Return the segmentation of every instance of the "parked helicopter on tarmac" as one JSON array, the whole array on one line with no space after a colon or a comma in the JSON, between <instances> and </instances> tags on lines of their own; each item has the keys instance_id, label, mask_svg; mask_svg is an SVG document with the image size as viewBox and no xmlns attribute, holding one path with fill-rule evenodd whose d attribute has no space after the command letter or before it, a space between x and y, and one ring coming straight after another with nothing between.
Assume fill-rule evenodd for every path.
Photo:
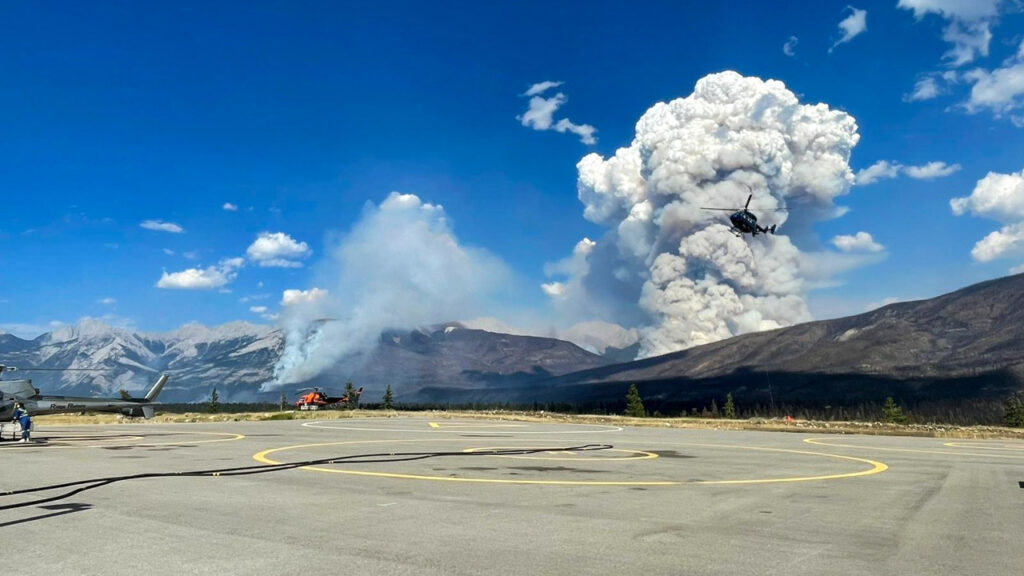
<instances>
[{"instance_id":1,"label":"parked helicopter on tarmac","mask_svg":"<svg viewBox=\"0 0 1024 576\"><path fill-rule=\"evenodd\" d=\"M744 234L750 234L754 237L760 233L764 234L775 233L777 225L774 224L770 226L764 227L757 225L757 216L748 210L753 194L751 193L748 197L746 204L743 208L732 208L700 207L706 210L714 210L735 211L729 216L732 226L729 230L739 238ZM763 210L785 210L785 208L776 208L774 209L760 209Z\"/></svg>"},{"instance_id":2,"label":"parked helicopter on tarmac","mask_svg":"<svg viewBox=\"0 0 1024 576\"><path fill-rule=\"evenodd\" d=\"M103 412L115 412L130 416L153 417L156 400L168 379L168 374L162 374L143 398L133 398L126 395L120 398L86 397L78 397L54 395L42 395L39 389L33 387L31 379L7 380L0 380L0 422L9 420L14 412L16 403L22 404L32 417L37 416L60 413ZM0 376L3 372L24 371L62 371L68 369L40 368L18 368L10 366L0 365Z\"/></svg>"},{"instance_id":3,"label":"parked helicopter on tarmac","mask_svg":"<svg viewBox=\"0 0 1024 576\"><path fill-rule=\"evenodd\" d=\"M348 394L338 397L331 397L317 387L299 397L295 404L296 408L303 411L313 410L317 410L337 404L344 405L350 403L350 398ZM354 397L352 401L358 400L362 393L364 387L361 387L357 390L353 391Z\"/></svg>"}]
</instances>

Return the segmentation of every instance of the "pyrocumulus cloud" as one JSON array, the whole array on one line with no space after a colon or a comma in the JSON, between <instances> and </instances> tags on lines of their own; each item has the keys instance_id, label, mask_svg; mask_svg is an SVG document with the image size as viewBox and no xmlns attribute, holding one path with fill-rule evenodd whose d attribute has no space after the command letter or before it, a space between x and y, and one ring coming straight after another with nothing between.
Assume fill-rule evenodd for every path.
<instances>
[{"instance_id":1,"label":"pyrocumulus cloud","mask_svg":"<svg viewBox=\"0 0 1024 576\"><path fill-rule=\"evenodd\" d=\"M848 162L859 137L854 117L823 104L805 105L779 81L745 77L729 70L699 79L691 96L652 106L637 122L634 142L607 158L591 153L578 162L578 196L584 205L584 218L608 228L604 238L579 244L569 258L551 267L548 275L562 278L545 288L553 304L583 319L602 320L640 328L642 357L665 353L751 331L770 329L811 319L804 299L806 291L822 280L821 253L802 253L785 231L807 231L812 222L836 216L835 198L847 193L855 179ZM701 207L741 208L752 193L751 207L762 225L780 224L779 234L738 237L729 231L727 212L706 210ZM831 271L865 263L865 256L827 252Z\"/></svg>"}]
</instances>

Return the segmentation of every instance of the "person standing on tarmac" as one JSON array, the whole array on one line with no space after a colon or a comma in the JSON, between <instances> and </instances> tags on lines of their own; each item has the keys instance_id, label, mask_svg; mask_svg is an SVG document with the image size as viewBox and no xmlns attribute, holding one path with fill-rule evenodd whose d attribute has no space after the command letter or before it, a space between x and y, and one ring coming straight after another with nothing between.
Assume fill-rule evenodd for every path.
<instances>
[{"instance_id":1,"label":"person standing on tarmac","mask_svg":"<svg viewBox=\"0 0 1024 576\"><path fill-rule=\"evenodd\" d=\"M12 421L19 421L22 431L20 443L26 443L30 441L31 419L29 414L22 404L18 403L13 415Z\"/></svg>"}]
</instances>

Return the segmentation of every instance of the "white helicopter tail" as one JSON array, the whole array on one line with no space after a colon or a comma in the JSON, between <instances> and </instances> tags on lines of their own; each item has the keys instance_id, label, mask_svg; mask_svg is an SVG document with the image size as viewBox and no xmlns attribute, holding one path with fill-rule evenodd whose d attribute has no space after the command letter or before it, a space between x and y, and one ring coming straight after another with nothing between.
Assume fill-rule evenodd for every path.
<instances>
[{"instance_id":1,"label":"white helicopter tail","mask_svg":"<svg viewBox=\"0 0 1024 576\"><path fill-rule=\"evenodd\" d=\"M168 379L168 375L166 373L161 375L157 381L147 393L144 400L151 401L155 401L162 390ZM152 412L152 408L150 406L150 412ZM145 417L150 418L150 414Z\"/></svg>"}]
</instances>

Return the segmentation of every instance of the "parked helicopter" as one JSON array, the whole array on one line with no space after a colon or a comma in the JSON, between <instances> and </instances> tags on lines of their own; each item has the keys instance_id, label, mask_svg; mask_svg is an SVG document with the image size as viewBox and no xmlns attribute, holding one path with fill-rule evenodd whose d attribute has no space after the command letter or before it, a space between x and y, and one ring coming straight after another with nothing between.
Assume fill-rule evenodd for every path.
<instances>
[{"instance_id":1,"label":"parked helicopter","mask_svg":"<svg viewBox=\"0 0 1024 576\"><path fill-rule=\"evenodd\" d=\"M32 416L62 413L73 413L94 411L99 412L116 412L129 416L140 416L151 419L154 414L154 405L168 378L168 374L162 374L143 398L132 398L128 396L120 398L78 397L55 395L42 395L39 389L33 387L31 379L9 380L0 380L0 422L9 420L12 416L16 403L21 403ZM63 370L59 369L30 368L22 369L10 366L0 365L0 376L4 372L22 371Z\"/></svg>"},{"instance_id":2,"label":"parked helicopter","mask_svg":"<svg viewBox=\"0 0 1024 576\"><path fill-rule=\"evenodd\" d=\"M337 397L331 397L317 388L312 388L312 391L302 395L295 404L296 408L303 411L314 410L318 410L336 404L348 404L350 400L348 395ZM363 387L358 388L360 389L354 391L355 397L353 400L357 400L362 395Z\"/></svg>"},{"instance_id":3,"label":"parked helicopter","mask_svg":"<svg viewBox=\"0 0 1024 576\"><path fill-rule=\"evenodd\" d=\"M757 217L748 210L753 194L751 193L748 197L746 204L743 208L730 208L700 207L706 210L716 210L735 211L729 216L732 226L729 230L739 238L743 234L750 234L754 237L760 233L764 234L775 233L777 224L766 227L759 226L757 223ZM775 209L762 209L765 210L786 210L783 208L777 208Z\"/></svg>"}]
</instances>

